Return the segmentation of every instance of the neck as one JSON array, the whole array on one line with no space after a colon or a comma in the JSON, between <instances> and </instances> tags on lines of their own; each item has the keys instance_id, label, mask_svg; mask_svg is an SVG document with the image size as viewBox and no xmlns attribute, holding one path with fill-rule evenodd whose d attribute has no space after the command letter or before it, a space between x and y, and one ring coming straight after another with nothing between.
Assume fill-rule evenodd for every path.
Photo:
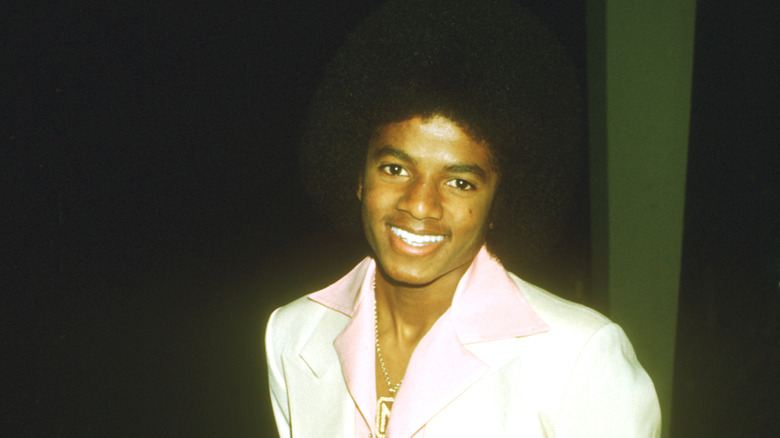
<instances>
[{"instance_id":1,"label":"neck","mask_svg":"<svg viewBox=\"0 0 780 438\"><path fill-rule=\"evenodd\" d=\"M380 324L380 331L393 337L400 345L415 346L450 306L459 281L465 271L459 275L454 275L443 277L430 284L422 286L413 286L397 283L387 278L381 270L377 269L375 288L376 303Z\"/></svg>"}]
</instances>

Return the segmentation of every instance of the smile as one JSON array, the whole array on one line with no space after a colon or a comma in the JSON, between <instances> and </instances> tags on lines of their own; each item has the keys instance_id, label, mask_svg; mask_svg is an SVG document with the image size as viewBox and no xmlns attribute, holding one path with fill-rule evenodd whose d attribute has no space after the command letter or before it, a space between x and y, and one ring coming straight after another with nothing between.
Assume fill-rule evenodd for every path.
<instances>
[{"instance_id":1,"label":"smile","mask_svg":"<svg viewBox=\"0 0 780 438\"><path fill-rule=\"evenodd\" d=\"M445 237L441 235L417 235L395 227L390 227L392 232L404 242L412 246L419 247L441 242Z\"/></svg>"}]
</instances>

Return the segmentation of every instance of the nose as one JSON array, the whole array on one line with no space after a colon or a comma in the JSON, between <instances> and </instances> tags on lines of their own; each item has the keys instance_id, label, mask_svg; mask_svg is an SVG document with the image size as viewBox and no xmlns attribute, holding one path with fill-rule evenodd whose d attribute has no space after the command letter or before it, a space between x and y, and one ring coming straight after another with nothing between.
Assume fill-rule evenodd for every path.
<instances>
[{"instance_id":1,"label":"nose","mask_svg":"<svg viewBox=\"0 0 780 438\"><path fill-rule=\"evenodd\" d=\"M398 209L406 212L416 219L420 220L433 219L441 219L442 215L441 195L436 184L430 181L420 179L409 182L397 204Z\"/></svg>"}]
</instances>

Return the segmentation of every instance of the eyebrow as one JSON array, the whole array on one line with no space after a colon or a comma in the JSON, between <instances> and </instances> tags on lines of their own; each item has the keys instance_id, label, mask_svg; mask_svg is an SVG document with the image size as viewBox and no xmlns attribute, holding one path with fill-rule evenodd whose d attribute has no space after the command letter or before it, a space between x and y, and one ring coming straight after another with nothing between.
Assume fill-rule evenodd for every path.
<instances>
[{"instance_id":1,"label":"eyebrow","mask_svg":"<svg viewBox=\"0 0 780 438\"><path fill-rule=\"evenodd\" d=\"M468 173L473 174L484 180L486 177L486 173L481 167L477 165L467 164L454 164L445 167L448 172L457 173Z\"/></svg>"},{"instance_id":2,"label":"eyebrow","mask_svg":"<svg viewBox=\"0 0 780 438\"><path fill-rule=\"evenodd\" d=\"M373 155L376 159L383 156L391 156L401 160L412 164L416 164L416 160L409 155L402 151L389 146L385 146L376 150Z\"/></svg>"},{"instance_id":3,"label":"eyebrow","mask_svg":"<svg viewBox=\"0 0 780 438\"><path fill-rule=\"evenodd\" d=\"M458 163L445 166L447 172L463 174L472 174L483 180L486 178L487 174L483 168L478 165L462 163ZM417 164L415 159L406 153L402 151L389 146L385 146L376 150L373 155L376 158L384 156L391 156L403 161L407 162L413 165Z\"/></svg>"}]
</instances>

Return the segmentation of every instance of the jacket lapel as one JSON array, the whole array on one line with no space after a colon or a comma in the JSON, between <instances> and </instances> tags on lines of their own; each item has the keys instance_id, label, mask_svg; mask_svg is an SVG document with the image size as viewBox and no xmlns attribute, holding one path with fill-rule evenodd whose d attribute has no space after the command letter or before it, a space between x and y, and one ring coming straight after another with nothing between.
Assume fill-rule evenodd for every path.
<instances>
[{"instance_id":1,"label":"jacket lapel","mask_svg":"<svg viewBox=\"0 0 780 438\"><path fill-rule=\"evenodd\" d=\"M338 312L326 311L310 338L298 355L283 357L284 369L289 384L288 389L293 436L303 438L321 436L322 431L327 431L329 436L350 436L347 432L354 430L354 407L346 389L336 353L333 347L333 340L343 329L350 318Z\"/></svg>"},{"instance_id":2,"label":"jacket lapel","mask_svg":"<svg viewBox=\"0 0 780 438\"><path fill-rule=\"evenodd\" d=\"M411 437L442 409L470 387L488 370L488 366L464 347L458 339L447 312L421 341L413 355L395 401L387 433L387 437Z\"/></svg>"},{"instance_id":3,"label":"jacket lapel","mask_svg":"<svg viewBox=\"0 0 780 438\"><path fill-rule=\"evenodd\" d=\"M483 248L459 283L450 308L437 322L420 342L411 359L402 385L396 398L388 427L388 437L411 437L439 412L478 381L489 370L498 368L515 357L516 338L547 331L548 327L530 307L515 283L511 280L501 264Z\"/></svg>"},{"instance_id":4,"label":"jacket lapel","mask_svg":"<svg viewBox=\"0 0 780 438\"><path fill-rule=\"evenodd\" d=\"M388 437L411 437L456 398L466 391L491 369L496 369L515 357L516 338L546 331L548 327L532 309L502 266L483 247L459 284L451 307L436 323L420 342L411 358L404 381L397 395L387 432ZM298 357L290 359L290 371L285 361L285 372L289 372L292 380L303 382L290 397L290 406L302 406L296 414L291 412L294 432L312 430L327 431L328 436L351 436L346 431L354 429L355 404L368 424L373 424L376 406L373 315L371 280L375 267L373 260L367 258L337 283L308 297L336 311L327 311Z\"/></svg>"},{"instance_id":5,"label":"jacket lapel","mask_svg":"<svg viewBox=\"0 0 780 438\"><path fill-rule=\"evenodd\" d=\"M376 406L374 339L373 313L374 309L372 281L375 268L373 260L365 259L349 274L327 289L310 295L311 299L340 312L347 317L347 322L341 325L342 331L313 336L310 340L311 348L307 353L306 363L314 363L323 358L322 345L327 345L328 355L327 365L317 363L316 367L331 366L334 362L342 373L341 388L346 384L347 394L354 402L351 408L354 417L355 404L367 424L373 425Z\"/></svg>"},{"instance_id":6,"label":"jacket lapel","mask_svg":"<svg viewBox=\"0 0 780 438\"><path fill-rule=\"evenodd\" d=\"M375 363L375 346L372 290L360 294L366 296L356 310L350 322L342 334L336 339L334 343L348 389L366 423L372 426L376 410ZM370 288L370 283L364 286Z\"/></svg>"}]
</instances>

